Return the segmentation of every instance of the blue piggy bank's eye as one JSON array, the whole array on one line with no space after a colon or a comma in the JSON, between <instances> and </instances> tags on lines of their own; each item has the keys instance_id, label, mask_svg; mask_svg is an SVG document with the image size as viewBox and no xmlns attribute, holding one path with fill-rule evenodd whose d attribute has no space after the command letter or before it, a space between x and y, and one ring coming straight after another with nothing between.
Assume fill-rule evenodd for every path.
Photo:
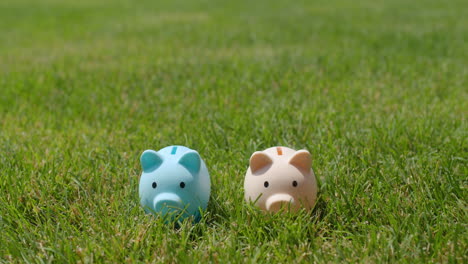
<instances>
[{"instance_id":1,"label":"blue piggy bank's eye","mask_svg":"<svg viewBox=\"0 0 468 264\"><path fill-rule=\"evenodd\" d=\"M156 189L155 188L157 187L157 183L155 182L152 183L152 188Z\"/></svg>"},{"instance_id":2,"label":"blue piggy bank's eye","mask_svg":"<svg viewBox=\"0 0 468 264\"><path fill-rule=\"evenodd\" d=\"M180 183L180 188L185 188L185 183L183 182Z\"/></svg>"}]
</instances>

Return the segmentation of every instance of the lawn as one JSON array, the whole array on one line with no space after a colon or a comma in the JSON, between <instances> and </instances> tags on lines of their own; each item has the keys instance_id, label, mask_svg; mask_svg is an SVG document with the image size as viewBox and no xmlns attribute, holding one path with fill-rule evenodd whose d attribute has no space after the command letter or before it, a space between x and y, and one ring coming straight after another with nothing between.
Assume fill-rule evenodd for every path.
<instances>
[{"instance_id":1,"label":"lawn","mask_svg":"<svg viewBox=\"0 0 468 264\"><path fill-rule=\"evenodd\" d=\"M397 0L241 1L65 0L1 0L0 9L0 262L116 263L127 262L199 262L232 263L351 262L464 263L468 262L468 156L466 116L468 112L468 2L463 0L444 1L432 0L411 1ZM183 222L178 229L144 213L139 204L138 182L141 171L139 157L145 149L158 149L175 144L187 146L198 151L206 162L211 175L212 193L208 208L200 223ZM251 153L277 145L310 150L320 190L318 202L313 211L294 214L264 214L244 201L243 182Z\"/></svg>"}]
</instances>

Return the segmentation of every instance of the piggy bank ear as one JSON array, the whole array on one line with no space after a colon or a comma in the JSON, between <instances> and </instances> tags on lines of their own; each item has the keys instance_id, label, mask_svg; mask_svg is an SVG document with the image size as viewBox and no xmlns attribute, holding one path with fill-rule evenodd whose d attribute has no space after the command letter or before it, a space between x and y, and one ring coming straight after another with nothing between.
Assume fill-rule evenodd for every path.
<instances>
[{"instance_id":1,"label":"piggy bank ear","mask_svg":"<svg viewBox=\"0 0 468 264\"><path fill-rule=\"evenodd\" d=\"M290 158L289 163L297 168L301 170L308 171L311 169L311 154L306 150L299 150Z\"/></svg>"},{"instance_id":2,"label":"piggy bank ear","mask_svg":"<svg viewBox=\"0 0 468 264\"><path fill-rule=\"evenodd\" d=\"M180 164L188 170L191 174L195 175L199 172L201 164L201 159L198 153L194 151L191 151L186 153L180 158L179 163Z\"/></svg>"},{"instance_id":3,"label":"piggy bank ear","mask_svg":"<svg viewBox=\"0 0 468 264\"><path fill-rule=\"evenodd\" d=\"M250 159L250 166L252 173L256 173L259 170L268 166L272 164L273 161L272 160L266 153L257 151L253 153Z\"/></svg>"},{"instance_id":4,"label":"piggy bank ear","mask_svg":"<svg viewBox=\"0 0 468 264\"><path fill-rule=\"evenodd\" d=\"M151 172L155 170L161 165L163 161L162 156L155 151L153 150L147 150L142 153L142 154L140 158L141 165L145 173Z\"/></svg>"}]
</instances>

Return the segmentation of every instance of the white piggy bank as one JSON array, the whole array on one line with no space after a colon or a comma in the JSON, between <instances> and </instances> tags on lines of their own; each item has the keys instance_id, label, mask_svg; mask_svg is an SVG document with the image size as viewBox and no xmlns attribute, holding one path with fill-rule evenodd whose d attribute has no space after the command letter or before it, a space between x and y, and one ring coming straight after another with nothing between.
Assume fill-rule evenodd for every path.
<instances>
[{"instance_id":1,"label":"white piggy bank","mask_svg":"<svg viewBox=\"0 0 468 264\"><path fill-rule=\"evenodd\" d=\"M245 199L247 202L252 201L263 210L275 212L283 208L286 210L297 211L302 207L308 210L312 209L315 204L317 196L317 185L315 176L311 166L311 154L306 150L301 150L297 151L286 147L272 147L262 151L258 151L253 154L250 159L250 165L247 171L244 184L245 194Z\"/></svg>"}]
</instances>

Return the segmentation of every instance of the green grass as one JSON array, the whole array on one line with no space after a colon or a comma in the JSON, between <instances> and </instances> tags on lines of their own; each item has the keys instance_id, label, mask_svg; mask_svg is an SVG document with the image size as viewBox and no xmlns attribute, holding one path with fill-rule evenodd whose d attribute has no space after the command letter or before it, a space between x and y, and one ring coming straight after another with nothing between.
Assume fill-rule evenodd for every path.
<instances>
[{"instance_id":1,"label":"green grass","mask_svg":"<svg viewBox=\"0 0 468 264\"><path fill-rule=\"evenodd\" d=\"M467 262L468 250L468 168L466 115L468 111L468 1L343 0L299 1L143 1L2 0L0 8L0 262L159 262L280 263L300 262ZM184 223L177 230L144 213L138 202L139 155L146 149L158 149L171 144L185 145L200 152L210 170L213 189L208 210L199 224ZM265 215L243 201L243 179L251 153L276 145L307 149L313 154L313 166L320 186L319 201L313 212L285 215Z\"/></svg>"}]
</instances>

